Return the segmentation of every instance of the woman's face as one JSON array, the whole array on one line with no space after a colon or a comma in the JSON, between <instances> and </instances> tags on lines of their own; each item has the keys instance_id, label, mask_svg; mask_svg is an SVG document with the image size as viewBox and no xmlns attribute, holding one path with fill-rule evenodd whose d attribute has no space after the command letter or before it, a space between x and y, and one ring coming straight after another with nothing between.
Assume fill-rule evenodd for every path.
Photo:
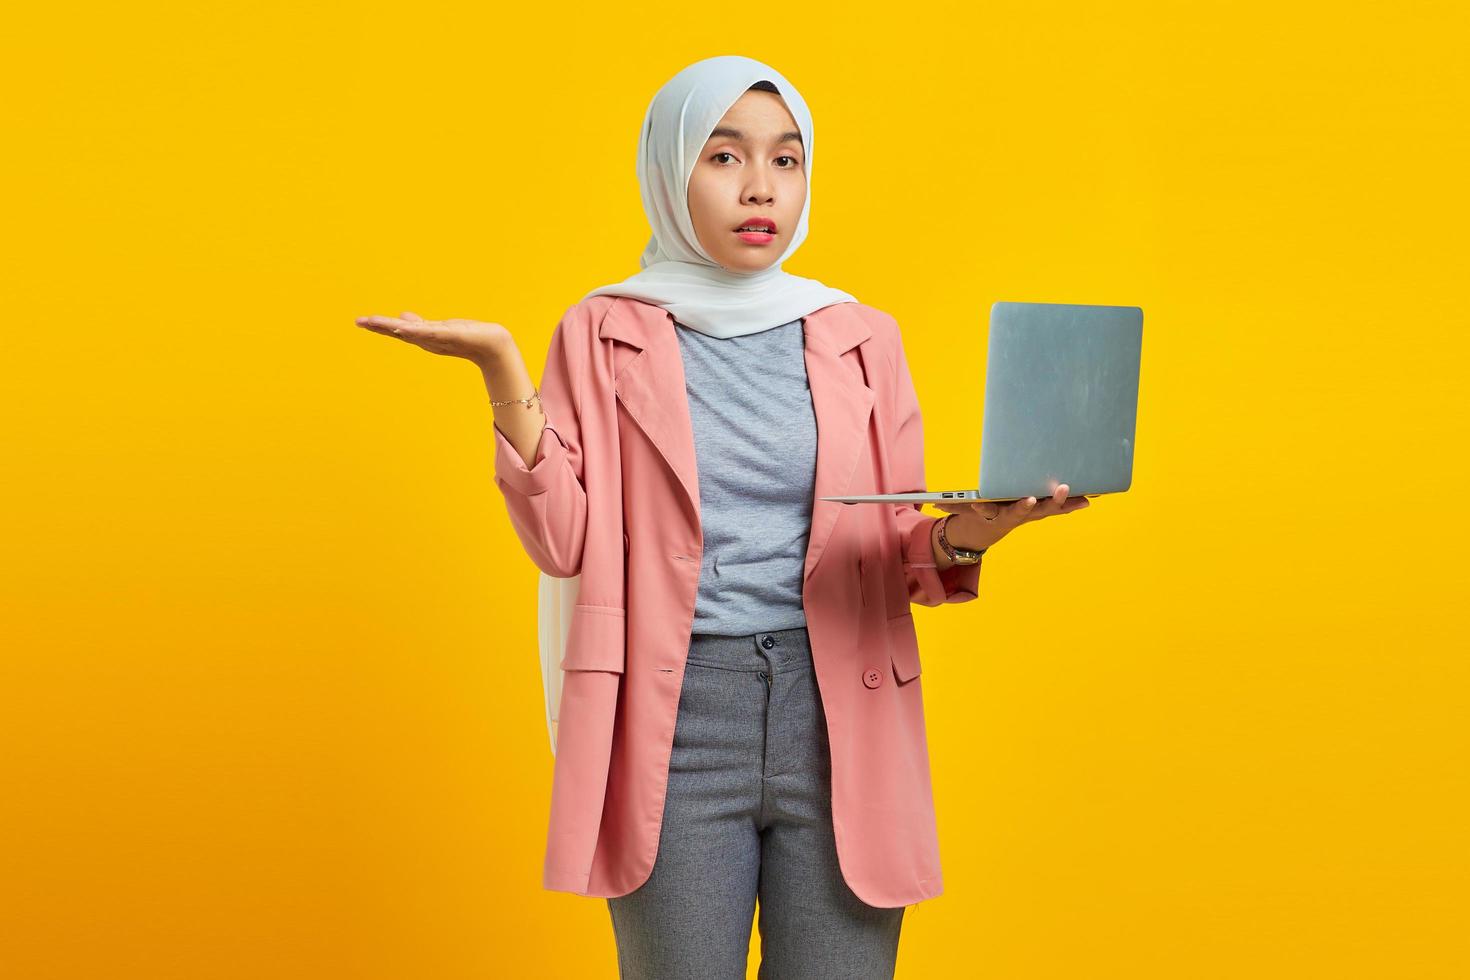
<instances>
[{"instance_id":1,"label":"woman's face","mask_svg":"<svg viewBox=\"0 0 1470 980\"><path fill-rule=\"evenodd\" d=\"M718 264L730 271L758 271L774 264L784 252L795 231L806 199L805 154L796 122L778 94L749 90L722 118L705 145L688 181L689 212L700 244ZM760 218L774 224L774 233L742 233L736 230Z\"/></svg>"}]
</instances>

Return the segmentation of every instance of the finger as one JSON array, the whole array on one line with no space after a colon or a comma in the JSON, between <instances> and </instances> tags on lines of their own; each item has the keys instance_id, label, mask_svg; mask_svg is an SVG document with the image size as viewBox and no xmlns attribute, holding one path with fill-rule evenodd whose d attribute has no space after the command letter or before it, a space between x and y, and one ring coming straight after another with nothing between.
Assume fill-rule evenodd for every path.
<instances>
[{"instance_id":1,"label":"finger","mask_svg":"<svg viewBox=\"0 0 1470 980\"><path fill-rule=\"evenodd\" d=\"M1037 505L1032 508L1027 520L1035 521L1043 519L1058 512L1058 506L1051 497L1046 497L1038 501Z\"/></svg>"},{"instance_id":2,"label":"finger","mask_svg":"<svg viewBox=\"0 0 1470 980\"><path fill-rule=\"evenodd\" d=\"M1067 484L1059 484L1053 491L1051 495L1039 504L1032 514L1034 520L1060 513L1067 496L1067 492L1069 488Z\"/></svg>"},{"instance_id":3,"label":"finger","mask_svg":"<svg viewBox=\"0 0 1470 980\"><path fill-rule=\"evenodd\" d=\"M422 326L423 321L416 322L387 316L370 316L358 318L358 324L375 332L397 336L413 335Z\"/></svg>"},{"instance_id":4,"label":"finger","mask_svg":"<svg viewBox=\"0 0 1470 980\"><path fill-rule=\"evenodd\" d=\"M1000 504L993 502L982 502L976 504L974 508L975 512L986 521L991 522L995 521L1001 514L1003 510Z\"/></svg>"},{"instance_id":5,"label":"finger","mask_svg":"<svg viewBox=\"0 0 1470 980\"><path fill-rule=\"evenodd\" d=\"M355 318L356 325L373 332L384 334L393 334L394 330L386 321L392 318L376 316L363 316Z\"/></svg>"},{"instance_id":6,"label":"finger","mask_svg":"<svg viewBox=\"0 0 1470 980\"><path fill-rule=\"evenodd\" d=\"M1005 521L1014 527L1028 521L1037 504L1035 496L1018 499L1005 509Z\"/></svg>"},{"instance_id":7,"label":"finger","mask_svg":"<svg viewBox=\"0 0 1470 980\"><path fill-rule=\"evenodd\" d=\"M1090 500L1084 496L1068 498L1063 504L1059 512L1064 514L1083 509L1090 506Z\"/></svg>"},{"instance_id":8,"label":"finger","mask_svg":"<svg viewBox=\"0 0 1470 980\"><path fill-rule=\"evenodd\" d=\"M416 313L411 311L405 311L400 314L402 319L414 321L423 321L422 317Z\"/></svg>"}]
</instances>

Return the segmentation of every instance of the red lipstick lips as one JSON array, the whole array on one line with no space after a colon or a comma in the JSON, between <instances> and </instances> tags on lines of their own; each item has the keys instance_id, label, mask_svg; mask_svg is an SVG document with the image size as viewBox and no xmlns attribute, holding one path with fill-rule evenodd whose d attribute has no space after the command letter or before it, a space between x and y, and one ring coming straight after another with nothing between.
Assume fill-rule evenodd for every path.
<instances>
[{"instance_id":1,"label":"red lipstick lips","mask_svg":"<svg viewBox=\"0 0 1470 980\"><path fill-rule=\"evenodd\" d=\"M744 242L754 245L765 245L774 241L776 229L775 221L760 216L744 220L734 231Z\"/></svg>"}]
</instances>

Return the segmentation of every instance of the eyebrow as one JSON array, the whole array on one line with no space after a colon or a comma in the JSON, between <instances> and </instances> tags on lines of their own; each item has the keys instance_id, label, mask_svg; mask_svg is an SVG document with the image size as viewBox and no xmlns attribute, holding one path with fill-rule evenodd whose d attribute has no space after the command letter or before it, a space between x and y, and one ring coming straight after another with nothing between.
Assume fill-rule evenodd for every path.
<instances>
[{"instance_id":1,"label":"eyebrow","mask_svg":"<svg viewBox=\"0 0 1470 980\"><path fill-rule=\"evenodd\" d=\"M742 142L746 140L746 135L740 130L728 127L716 127L710 134L710 140L719 137L734 139ZM789 131L779 135L775 142L778 144L788 142L794 142L804 147L800 132L795 131Z\"/></svg>"}]
</instances>

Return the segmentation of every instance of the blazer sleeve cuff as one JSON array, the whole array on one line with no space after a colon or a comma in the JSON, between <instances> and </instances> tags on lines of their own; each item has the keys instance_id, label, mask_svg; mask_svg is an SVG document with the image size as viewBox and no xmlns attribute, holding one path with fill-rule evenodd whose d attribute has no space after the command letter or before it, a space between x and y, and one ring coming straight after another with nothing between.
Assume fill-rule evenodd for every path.
<instances>
[{"instance_id":1,"label":"blazer sleeve cuff","mask_svg":"<svg viewBox=\"0 0 1470 980\"><path fill-rule=\"evenodd\" d=\"M943 570L938 568L931 545L933 526L943 517L931 517L914 524L910 531L905 557L913 581L917 583L920 594L917 598L924 605L938 605L948 602L962 602L978 598L978 582L983 560L972 565L955 565Z\"/></svg>"},{"instance_id":2,"label":"blazer sleeve cuff","mask_svg":"<svg viewBox=\"0 0 1470 980\"><path fill-rule=\"evenodd\" d=\"M548 420L541 434L532 466L527 467L522 457L497 426L492 425L495 441L494 468L495 476L518 493L529 496L545 492L549 489L567 455L567 448L552 424Z\"/></svg>"}]
</instances>

